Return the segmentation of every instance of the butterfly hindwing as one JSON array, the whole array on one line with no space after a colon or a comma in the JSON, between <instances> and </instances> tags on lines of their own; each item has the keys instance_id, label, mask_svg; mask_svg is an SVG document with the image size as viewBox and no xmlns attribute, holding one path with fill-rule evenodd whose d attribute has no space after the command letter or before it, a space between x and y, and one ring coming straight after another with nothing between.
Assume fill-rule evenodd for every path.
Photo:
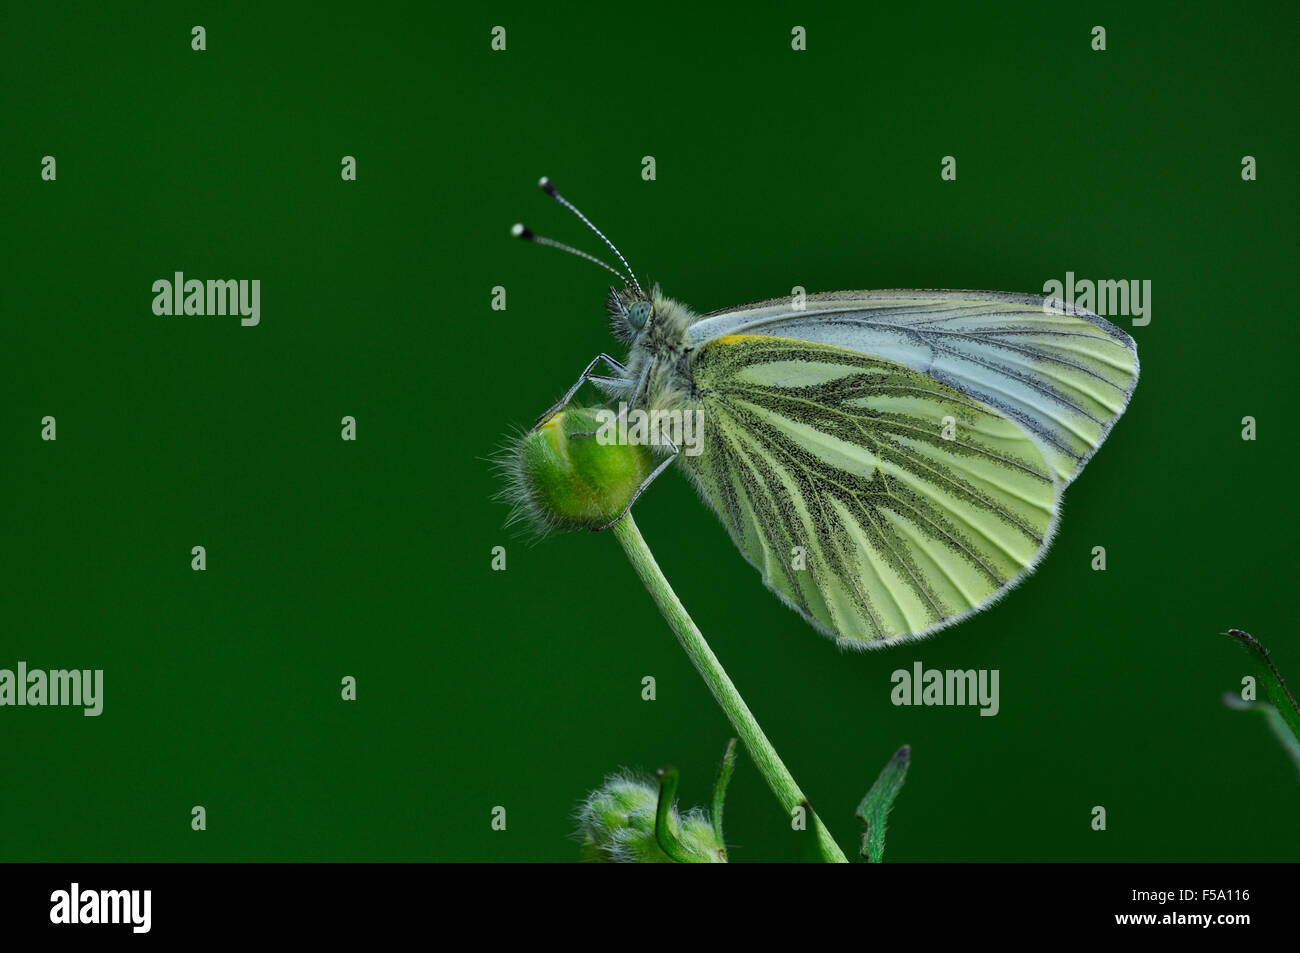
<instances>
[{"instance_id":1,"label":"butterfly hindwing","mask_svg":"<svg viewBox=\"0 0 1300 953\"><path fill-rule=\"evenodd\" d=\"M725 335L764 335L817 343L892 360L972 397L1015 422L1040 442L1057 478L1067 483L1075 478L1125 408L1139 376L1135 344L1127 334L1091 312L1057 300L1030 295L974 291L887 290L834 292L812 295L797 310L788 298L761 302L703 316L688 329L687 343L696 346Z\"/></svg>"},{"instance_id":2,"label":"butterfly hindwing","mask_svg":"<svg viewBox=\"0 0 1300 953\"><path fill-rule=\"evenodd\" d=\"M1009 418L955 388L892 360L818 343L763 335L720 336L696 348L691 375L706 420L701 453L682 462L747 558L761 571L765 583L821 630L847 644L862 647L934 631L989 603L1035 564L1054 531L1060 485L1040 443Z\"/></svg>"}]
</instances>

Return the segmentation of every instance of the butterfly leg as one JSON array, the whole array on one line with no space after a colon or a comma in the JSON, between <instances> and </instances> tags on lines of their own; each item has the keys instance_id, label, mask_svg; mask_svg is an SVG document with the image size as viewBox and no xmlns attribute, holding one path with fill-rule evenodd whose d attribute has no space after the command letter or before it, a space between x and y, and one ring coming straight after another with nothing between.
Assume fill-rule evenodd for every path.
<instances>
[{"instance_id":1,"label":"butterfly leg","mask_svg":"<svg viewBox=\"0 0 1300 953\"><path fill-rule=\"evenodd\" d=\"M589 363L573 386L567 391L565 395L543 414L537 418L533 429L536 430L561 411L569 402L584 383L594 377L604 382L633 383L619 378L597 377L591 373L602 360L617 373L625 373L627 369L623 364L606 354L602 352Z\"/></svg>"},{"instance_id":2,"label":"butterfly leg","mask_svg":"<svg viewBox=\"0 0 1300 953\"><path fill-rule=\"evenodd\" d=\"M630 510L639 497L650 485L679 455L679 450L672 442L665 439L665 443L671 450L671 454L658 465L635 490L628 502L616 518L604 525L593 530L593 532L600 532L608 529L620 521Z\"/></svg>"},{"instance_id":3,"label":"butterfly leg","mask_svg":"<svg viewBox=\"0 0 1300 953\"><path fill-rule=\"evenodd\" d=\"M590 383L595 383L610 399L607 403L612 403L619 396L626 393L627 388L636 383L628 378L599 375L590 375L587 379Z\"/></svg>"}]
</instances>

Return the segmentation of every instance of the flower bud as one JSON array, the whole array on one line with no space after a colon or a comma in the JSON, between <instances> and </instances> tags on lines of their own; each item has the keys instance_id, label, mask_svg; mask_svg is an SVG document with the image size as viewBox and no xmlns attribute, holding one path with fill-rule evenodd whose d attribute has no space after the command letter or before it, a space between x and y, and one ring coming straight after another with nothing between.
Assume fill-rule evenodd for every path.
<instances>
[{"instance_id":1,"label":"flower bud","mask_svg":"<svg viewBox=\"0 0 1300 953\"><path fill-rule=\"evenodd\" d=\"M583 838L582 859L589 862L665 863L674 861L661 847L655 831L660 786L644 778L625 773L610 777L603 786L592 793L578 810L579 834ZM726 862L726 849L714 832L707 812L697 807L682 816L674 803L668 814L668 828L677 845L692 862Z\"/></svg>"},{"instance_id":2,"label":"flower bud","mask_svg":"<svg viewBox=\"0 0 1300 953\"><path fill-rule=\"evenodd\" d=\"M501 497L512 504L511 522L524 519L538 529L600 529L619 517L653 468L653 458L648 446L604 443L593 433L601 428L595 410L570 408L557 414L540 427L519 437L498 460L508 485Z\"/></svg>"}]
</instances>

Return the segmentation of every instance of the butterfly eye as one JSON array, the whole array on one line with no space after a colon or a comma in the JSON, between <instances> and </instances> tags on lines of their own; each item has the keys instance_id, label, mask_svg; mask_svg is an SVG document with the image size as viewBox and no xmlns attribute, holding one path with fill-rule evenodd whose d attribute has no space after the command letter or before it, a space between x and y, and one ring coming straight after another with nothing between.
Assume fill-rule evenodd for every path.
<instances>
[{"instance_id":1,"label":"butterfly eye","mask_svg":"<svg viewBox=\"0 0 1300 953\"><path fill-rule=\"evenodd\" d=\"M650 303L646 301L638 301L629 308L626 313L627 320L633 328L638 330L642 329L645 325L652 312L652 307Z\"/></svg>"}]
</instances>

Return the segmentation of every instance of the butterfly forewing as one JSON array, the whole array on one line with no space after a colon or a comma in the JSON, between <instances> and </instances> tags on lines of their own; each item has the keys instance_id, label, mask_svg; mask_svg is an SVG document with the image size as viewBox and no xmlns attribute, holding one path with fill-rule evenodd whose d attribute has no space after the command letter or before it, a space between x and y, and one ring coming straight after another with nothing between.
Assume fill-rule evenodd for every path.
<instances>
[{"instance_id":1,"label":"butterfly forewing","mask_svg":"<svg viewBox=\"0 0 1300 953\"><path fill-rule=\"evenodd\" d=\"M1054 530L1059 484L1040 444L1012 420L956 388L891 360L825 344L746 333L716 338L698 347L691 369L697 396L706 418L702 454L681 460L766 584L820 629L851 645L868 646L941 628L992 600L1035 563Z\"/></svg>"},{"instance_id":2,"label":"butterfly forewing","mask_svg":"<svg viewBox=\"0 0 1300 953\"><path fill-rule=\"evenodd\" d=\"M797 310L789 298L762 302L704 316L688 328L687 343L696 346L727 335L762 335L817 343L890 360L921 373L979 401L1013 421L1039 441L1056 477L1068 483L1074 479L1125 408L1139 375L1136 349L1130 336L1089 311L1039 296L972 291L889 290L836 292L809 296Z\"/></svg>"}]
</instances>

